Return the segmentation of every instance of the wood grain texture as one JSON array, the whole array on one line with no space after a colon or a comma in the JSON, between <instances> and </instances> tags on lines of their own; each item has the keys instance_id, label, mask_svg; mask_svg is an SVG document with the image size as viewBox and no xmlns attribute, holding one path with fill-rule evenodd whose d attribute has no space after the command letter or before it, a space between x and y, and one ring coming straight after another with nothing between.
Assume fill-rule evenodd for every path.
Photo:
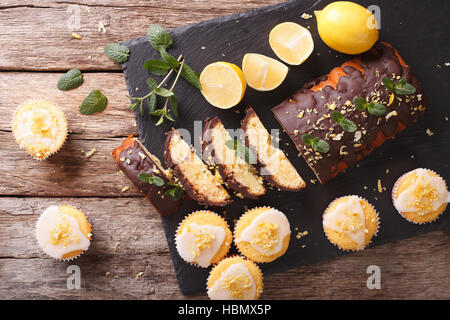
<instances>
[{"instance_id":1,"label":"wood grain texture","mask_svg":"<svg viewBox=\"0 0 450 320\"><path fill-rule=\"evenodd\" d=\"M62 92L55 88L61 73L41 72L10 72L14 71L59 71L77 67L86 70L116 71L121 69L103 55L103 46L108 43L120 41L143 35L149 23L159 23L168 29L225 15L280 2L273 0L229 0L219 2L208 0L189 1L189 8L183 0L105 0L101 2L85 0L62 1L0 0L0 70L9 72L0 72L0 136L2 143L0 150L0 279L0 299L184 299L179 290L160 219L152 207L131 184L127 178L119 174L110 154L126 135L136 130L134 119L127 109L126 86L122 73L86 73L84 85L72 91ZM264 299L353 299L426 298L449 299L450 228L286 272L265 277ZM10 123L13 111L22 100L41 97L49 99L59 104L67 116L72 132L62 150L48 161L36 162L19 149L12 136ZM72 263L58 262L44 256L38 247L34 237L34 226L39 214L48 206L63 203L72 204L83 210L93 225L94 240L87 253ZM99 115L85 116L79 114L77 106L92 89L101 89L109 99L108 109ZM366 267L372 264L380 265L382 273L382 290L368 290L366 286ZM84 36L82 40L74 40L66 23L70 13L66 9L71 5L80 6L80 28L74 31ZM68 290L66 268L72 264L80 266L82 274L81 290ZM100 19L107 24L107 33L98 33L97 24ZM87 151L94 147L99 151L87 160L81 149ZM128 184L132 188L124 194L119 190ZM205 293L186 298L206 299ZM143 277L136 279L138 272L143 272Z\"/></svg>"},{"instance_id":2,"label":"wood grain texture","mask_svg":"<svg viewBox=\"0 0 450 320\"><path fill-rule=\"evenodd\" d=\"M0 224L2 228L0 235L0 276L8 281L0 281L0 299L12 298L67 299L163 299L206 298L205 294L185 297L180 294L159 216L144 198L32 198L1 197L0 202ZM449 284L448 271L450 267L450 230L447 229L348 255L329 261L265 277L263 299L378 299L395 298L440 299L449 297ZM34 238L34 225L39 215L48 205L69 203L84 211L93 226L93 241L87 253L72 262L58 262L46 257L40 250ZM81 268L81 290L68 290L66 286L67 279L66 268L73 263ZM381 290L369 290L366 286L368 265L379 265L381 269ZM136 279L138 272L143 272L143 277ZM117 251L113 248L118 242Z\"/></svg>"},{"instance_id":3,"label":"wood grain texture","mask_svg":"<svg viewBox=\"0 0 450 320\"><path fill-rule=\"evenodd\" d=\"M104 46L112 42L119 42L145 35L149 25L153 23L159 24L169 29L222 16L245 11L263 6L283 2L278 0L254 0L250 1L230 0L217 2L209 0L191 1L186 6L186 1L176 0L164 1L160 0L142 1L113 0L105 1L16 1L1 0L0 6L0 41L2 48L0 55L0 70L66 70L76 67L83 70L121 70L120 65L114 63L105 56L103 52ZM100 20L106 27L106 33L99 32L98 26ZM72 37L71 32L75 32L83 37L80 41Z\"/></svg>"}]
</instances>

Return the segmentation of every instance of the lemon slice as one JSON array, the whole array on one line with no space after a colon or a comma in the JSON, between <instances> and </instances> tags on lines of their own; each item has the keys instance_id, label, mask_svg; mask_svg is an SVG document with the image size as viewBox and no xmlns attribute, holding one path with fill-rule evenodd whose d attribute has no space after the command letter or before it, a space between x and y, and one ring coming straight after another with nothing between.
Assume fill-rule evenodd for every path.
<instances>
[{"instance_id":1,"label":"lemon slice","mask_svg":"<svg viewBox=\"0 0 450 320\"><path fill-rule=\"evenodd\" d=\"M217 108L226 109L230 108L238 104L242 99L244 95L246 87L245 77L241 69L236 65L226 62L219 61L208 65L205 67L200 76L200 80L202 88L201 92L208 102Z\"/></svg>"},{"instance_id":2,"label":"lemon slice","mask_svg":"<svg viewBox=\"0 0 450 320\"><path fill-rule=\"evenodd\" d=\"M272 29L269 35L269 43L272 49L279 58L285 62L292 65L299 65L305 61L311 54L314 48L314 43L310 32L305 28L293 22L285 22L280 24L279 24Z\"/></svg>"},{"instance_id":3,"label":"lemon slice","mask_svg":"<svg viewBox=\"0 0 450 320\"><path fill-rule=\"evenodd\" d=\"M242 64L242 68L247 84L252 88L259 91L267 91L272 90L279 86L284 80L288 72L288 67L276 60L260 54L249 53L244 56Z\"/></svg>"}]
</instances>

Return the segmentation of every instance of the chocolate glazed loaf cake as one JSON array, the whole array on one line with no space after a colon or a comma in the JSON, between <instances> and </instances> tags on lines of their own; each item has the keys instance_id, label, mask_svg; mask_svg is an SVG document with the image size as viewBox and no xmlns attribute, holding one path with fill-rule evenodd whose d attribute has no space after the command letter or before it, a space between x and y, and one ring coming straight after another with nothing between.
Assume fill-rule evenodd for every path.
<instances>
[{"instance_id":1,"label":"chocolate glazed loaf cake","mask_svg":"<svg viewBox=\"0 0 450 320\"><path fill-rule=\"evenodd\" d=\"M368 52L349 61L334 69L327 75L319 78L305 85L303 89L295 93L291 97L272 109L276 118L290 137L321 183L325 183L347 168L353 166L363 157L407 127L418 120L425 110L422 87L412 73L411 68L405 63L396 50L386 43L382 42L377 44ZM402 95L390 91L381 83L384 76L396 82L403 78L417 90L414 94ZM382 104L388 109L383 116L376 116L356 108L353 102L356 97L366 98L370 102ZM303 134L310 134L313 138L317 137L327 142L331 149L326 153L319 153L303 142L302 138ZM358 129L354 132L346 132L330 118L333 111L338 111L346 118L354 122Z\"/></svg>"},{"instance_id":2,"label":"chocolate glazed loaf cake","mask_svg":"<svg viewBox=\"0 0 450 320\"><path fill-rule=\"evenodd\" d=\"M129 137L125 139L121 145L112 152L113 158L123 172L150 201L156 209L162 215L169 215L176 211L181 205L183 201L183 196L173 200L171 196L166 194L169 189L173 187L168 184L174 182L169 171L163 168L161 162L144 147L137 138L133 138L131 134ZM159 177L164 181L164 185L160 186L156 186L139 180L138 175L143 172Z\"/></svg>"}]
</instances>

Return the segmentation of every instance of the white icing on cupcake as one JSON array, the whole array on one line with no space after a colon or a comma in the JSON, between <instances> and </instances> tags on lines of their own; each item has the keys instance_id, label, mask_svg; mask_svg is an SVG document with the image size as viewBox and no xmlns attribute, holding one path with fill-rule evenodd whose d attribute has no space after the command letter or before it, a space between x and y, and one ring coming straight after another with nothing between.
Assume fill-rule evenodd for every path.
<instances>
[{"instance_id":1,"label":"white icing on cupcake","mask_svg":"<svg viewBox=\"0 0 450 320\"><path fill-rule=\"evenodd\" d=\"M234 263L227 268L215 282L213 286L208 289L208 296L213 300L254 300L256 295L256 284L248 268L242 263Z\"/></svg>"},{"instance_id":2,"label":"white icing on cupcake","mask_svg":"<svg viewBox=\"0 0 450 320\"><path fill-rule=\"evenodd\" d=\"M289 221L281 211L270 208L269 210L265 211L254 218L250 225L242 231L240 238L235 240L237 243L243 241L250 243L257 251L264 255L272 255L280 252L283 248L283 239L291 233Z\"/></svg>"},{"instance_id":3,"label":"white icing on cupcake","mask_svg":"<svg viewBox=\"0 0 450 320\"><path fill-rule=\"evenodd\" d=\"M65 255L72 252L80 250L84 251L88 249L90 245L90 240L82 231L76 218L60 211L58 206L51 206L45 210L38 220L36 227L36 236L39 245L44 252L51 257L59 260L64 258Z\"/></svg>"},{"instance_id":4,"label":"white icing on cupcake","mask_svg":"<svg viewBox=\"0 0 450 320\"><path fill-rule=\"evenodd\" d=\"M197 264L201 267L208 267L211 263L211 261L217 253L221 247L225 238L226 233L222 227L209 225L201 225L194 223L190 223L184 227L181 233L176 236L176 247L178 252L183 259L188 262Z\"/></svg>"},{"instance_id":5,"label":"white icing on cupcake","mask_svg":"<svg viewBox=\"0 0 450 320\"><path fill-rule=\"evenodd\" d=\"M414 174L418 177L413 184L405 190L398 194L398 197L394 198L394 207L400 212L414 212L420 215L424 215L428 213L436 210L444 204L450 202L450 194L447 190L445 181L440 177L432 176L428 170L420 168L412 171L407 175Z\"/></svg>"},{"instance_id":6,"label":"white icing on cupcake","mask_svg":"<svg viewBox=\"0 0 450 320\"><path fill-rule=\"evenodd\" d=\"M346 201L339 204L332 210L328 210L324 216L323 221L323 226L334 231L348 235L357 245L357 249L360 250L364 249L365 245L365 217L363 209L360 203L360 199L356 196L350 196Z\"/></svg>"}]
</instances>

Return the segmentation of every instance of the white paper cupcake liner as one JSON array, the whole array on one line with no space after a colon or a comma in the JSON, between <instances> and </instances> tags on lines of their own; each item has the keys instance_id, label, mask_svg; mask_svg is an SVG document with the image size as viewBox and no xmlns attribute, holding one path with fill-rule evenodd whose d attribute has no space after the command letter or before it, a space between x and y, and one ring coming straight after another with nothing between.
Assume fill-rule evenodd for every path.
<instances>
[{"instance_id":1,"label":"white paper cupcake liner","mask_svg":"<svg viewBox=\"0 0 450 320\"><path fill-rule=\"evenodd\" d=\"M39 161L45 160L47 159L58 152L59 152L66 142L67 141L67 137L69 133L69 128L68 124L67 119L64 113L61 109L60 106L53 102L47 99L39 98L35 99L29 99L21 103L16 109L13 116L11 123L12 132L14 137L20 148L26 151L27 155L31 157L33 159ZM46 102L54 105L57 106L62 113L63 115L63 121L65 125L66 129L65 136L63 141L59 147L54 151L50 153L46 156L43 158L39 158L35 156L36 155L30 153L18 142L18 138L14 129L14 124L16 120L17 113L21 106L28 103L32 103L33 102Z\"/></svg>"},{"instance_id":2,"label":"white paper cupcake liner","mask_svg":"<svg viewBox=\"0 0 450 320\"><path fill-rule=\"evenodd\" d=\"M233 254L226 256L223 258L218 262L214 264L213 264L206 281L206 292L208 293L209 288L208 286L211 275L213 270L218 264L227 259L238 257L250 262L258 269L261 275L261 279L262 285L261 289L257 293L257 298L258 300L261 296L264 290L264 275L262 271L256 263L250 259L242 255L236 254ZM209 295L208 296L210 299Z\"/></svg>"},{"instance_id":3,"label":"white paper cupcake liner","mask_svg":"<svg viewBox=\"0 0 450 320\"><path fill-rule=\"evenodd\" d=\"M356 195L346 195L348 196L344 196L336 198L332 201L330 203L324 211L324 215L326 213L333 203L345 197L349 197L354 196L358 198L360 200L362 200L369 204L374 211L377 217L377 228L375 232L372 236L368 244L366 246L366 243L362 249L344 249L342 248L337 244L331 241L328 236L327 232L325 232L325 229L322 224L324 233L329 242L339 249L340 250L346 252L353 252L362 251L369 247L372 242L373 238L377 236L380 226L380 217L378 212L374 206L366 199L360 196Z\"/></svg>"},{"instance_id":4,"label":"white paper cupcake liner","mask_svg":"<svg viewBox=\"0 0 450 320\"><path fill-rule=\"evenodd\" d=\"M76 259L85 253L88 250L83 250L77 255L70 258L56 258L51 256L41 247L39 243L38 244L38 245L41 250L45 255L46 256L53 259L53 260L60 261L65 261L65 262L74 260ZM39 217L35 224L35 236L37 240L38 238L38 226L40 225L43 214L43 212ZM64 203L64 207L65 206L71 207L76 208L70 205L65 205ZM92 234L89 238L89 241L92 241ZM90 221L89 221L85 215L87 221L88 221L89 225L91 225Z\"/></svg>"},{"instance_id":5,"label":"white paper cupcake liner","mask_svg":"<svg viewBox=\"0 0 450 320\"><path fill-rule=\"evenodd\" d=\"M206 212L211 213L215 215L224 221L230 231L231 231L230 227L227 221L221 216L215 212L208 210L196 210L185 216L184 218L179 224L175 232L174 238L175 242L175 246L178 254L185 262L193 266L204 269L208 268L212 265L214 265L210 263L207 267L202 267L196 263L194 262L187 261L178 253L177 238L178 233L181 229L181 226L190 216L200 212ZM230 244L228 244L228 248L227 252L224 256L225 258L228 253L231 247L232 240ZM224 259L222 257L219 262Z\"/></svg>"},{"instance_id":6,"label":"white paper cupcake liner","mask_svg":"<svg viewBox=\"0 0 450 320\"><path fill-rule=\"evenodd\" d=\"M256 263L261 263L261 264L273 262L285 254L287 252L285 252L281 255L273 260L269 261L256 261L247 256L244 252L242 252L238 245L236 241L236 227L239 223L242 217L247 213L254 210L259 209L266 209L271 210L269 209L276 210L281 212L281 211L275 208L268 206L258 206L251 209L246 210L239 218L236 222L236 223L233 230L233 242L236 248L241 255L245 257L249 260ZM289 235L289 244L290 242L290 237L292 233L292 230ZM284 241L284 238L280 240ZM259 253L262 255L264 254Z\"/></svg>"},{"instance_id":7,"label":"white paper cupcake liner","mask_svg":"<svg viewBox=\"0 0 450 320\"><path fill-rule=\"evenodd\" d=\"M447 184L445 180L436 172L433 170L425 168L418 168L411 171L405 173L398 178L394 184L391 195L392 202L394 207L399 214L406 220L414 224L421 225L437 221L445 210L441 213L435 218L431 220L422 222L417 222L409 219L397 208L395 199L397 195L398 189L400 183L403 178L417 170L422 169L435 174L441 178L445 183L447 190L448 190Z\"/></svg>"}]
</instances>

